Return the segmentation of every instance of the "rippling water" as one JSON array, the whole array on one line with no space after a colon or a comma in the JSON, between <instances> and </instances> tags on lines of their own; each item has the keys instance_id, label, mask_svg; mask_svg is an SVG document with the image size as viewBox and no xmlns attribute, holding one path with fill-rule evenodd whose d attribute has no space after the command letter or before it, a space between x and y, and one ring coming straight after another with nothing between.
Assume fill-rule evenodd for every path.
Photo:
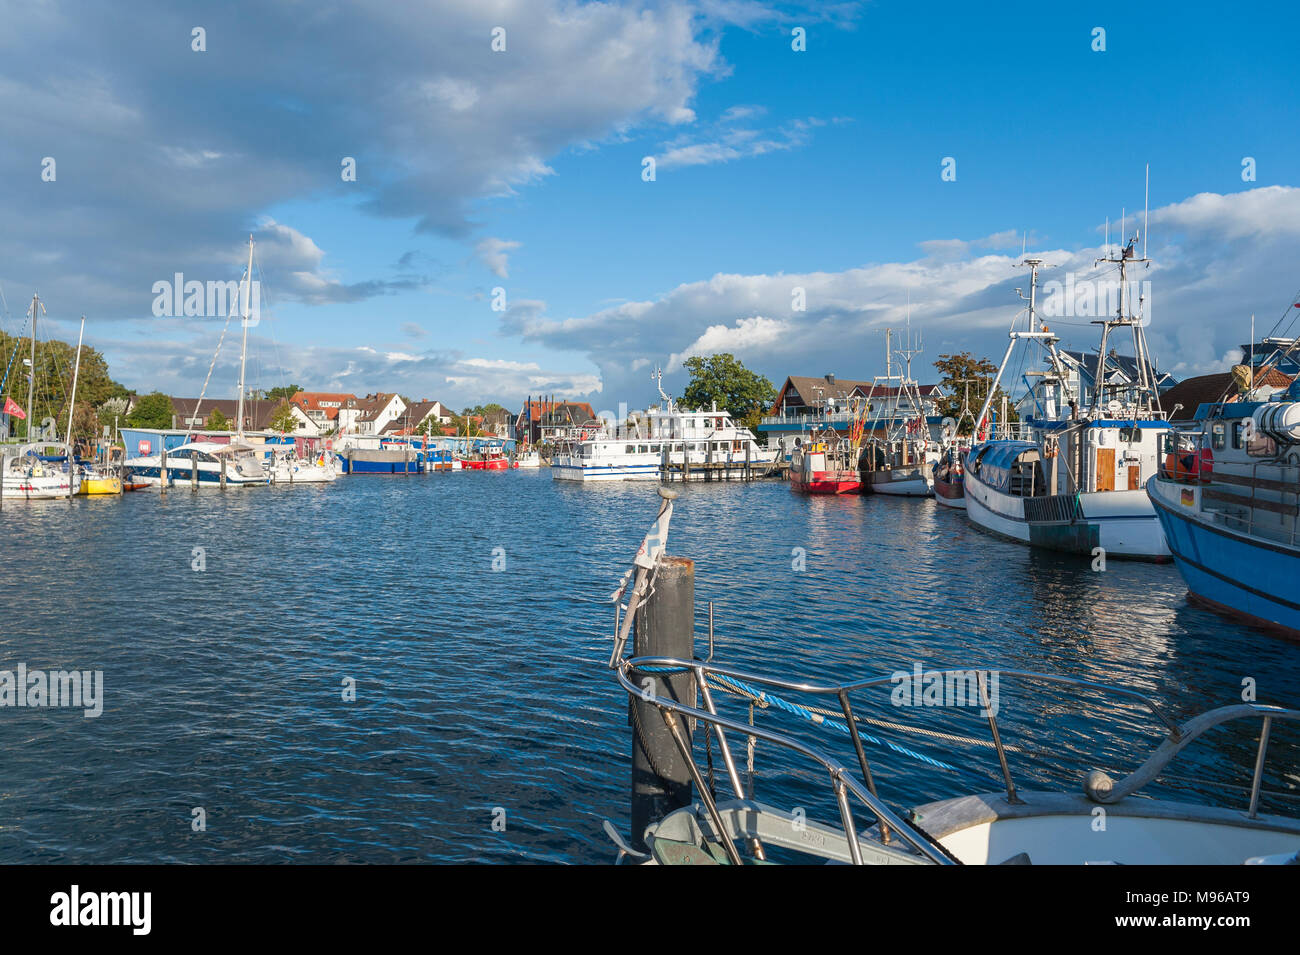
<instances>
[{"instance_id":1,"label":"rippling water","mask_svg":"<svg viewBox=\"0 0 1300 955\"><path fill-rule=\"evenodd\" d=\"M614 853L599 828L604 817L627 829L629 739L624 699L606 668L613 619L607 599L655 512L654 485L575 486L553 482L545 471L343 478L333 486L156 495L5 505L0 518L0 667L103 670L104 714L93 720L71 710L0 709L0 861L187 862L610 861ZM998 665L1122 683L1156 694L1177 716L1240 699L1243 678L1257 680L1260 701L1300 707L1300 648L1191 606L1174 567L1111 562L1105 572L985 536L933 501L798 497L774 483L687 486L677 504L669 550L695 559L702 653L705 601L716 603L717 661L828 680L923 666ZM1083 710L1085 696L1031 692L1003 680L999 715L1010 743L1026 740L1011 761L1020 783L1077 787L1087 768L1132 769L1155 743L1136 709ZM998 786L990 754L898 735L899 741L957 765L959 773L942 773L872 750L883 795L901 805ZM1216 731L1174 767L1197 793L1240 804L1258 728L1236 724ZM759 750L758 797L781 805L825 808L825 787L814 773ZM1277 727L1273 751L1291 770L1270 772L1271 788L1299 787L1296 733ZM971 737L988 726L972 713L904 714ZM901 720L899 708L864 704L863 714ZM847 759L847 738L817 740ZM191 830L196 806L206 812L206 831ZM206 569L192 570L194 547L204 547ZM793 548L804 548L806 569L792 570ZM346 678L356 680L356 702L342 700ZM504 809L505 831L493 830L495 810Z\"/></svg>"}]
</instances>

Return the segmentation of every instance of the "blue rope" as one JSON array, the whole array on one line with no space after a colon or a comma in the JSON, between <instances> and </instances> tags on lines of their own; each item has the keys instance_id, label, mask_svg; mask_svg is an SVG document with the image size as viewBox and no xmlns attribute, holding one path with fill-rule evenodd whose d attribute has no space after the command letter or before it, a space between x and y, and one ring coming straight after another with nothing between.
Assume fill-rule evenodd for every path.
<instances>
[{"instance_id":1,"label":"blue rope","mask_svg":"<svg viewBox=\"0 0 1300 955\"><path fill-rule=\"evenodd\" d=\"M833 728L847 735L852 735L847 723L815 714L806 708L732 678L715 673L709 673L711 679L752 696L779 709L818 725ZM956 767L897 744L859 731L858 738L873 745L888 749L898 754L946 771L958 772ZM691 672L689 667L636 667L640 671L652 673L678 673Z\"/></svg>"}]
</instances>

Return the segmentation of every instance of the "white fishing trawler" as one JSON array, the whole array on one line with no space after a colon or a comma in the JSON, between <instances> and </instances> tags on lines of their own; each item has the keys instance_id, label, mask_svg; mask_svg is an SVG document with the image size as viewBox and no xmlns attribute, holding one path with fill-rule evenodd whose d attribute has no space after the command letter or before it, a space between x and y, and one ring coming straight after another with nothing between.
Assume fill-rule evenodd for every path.
<instances>
[{"instance_id":1,"label":"white fishing trawler","mask_svg":"<svg viewBox=\"0 0 1300 955\"><path fill-rule=\"evenodd\" d=\"M965 457L963 488L968 518L980 528L1034 546L1081 554L1167 560L1171 553L1143 485L1157 472L1163 439L1169 430L1149 358L1140 303L1136 314L1132 313L1126 268L1147 258L1135 258L1136 234L1117 256L1098 260L1119 266L1119 301L1116 316L1098 321L1102 329L1093 394L1072 394L1055 335L1037 319L1036 306L1037 275L1043 260L1027 257L1023 264L1032 270L1025 330L1011 329L1009 346L978 417L980 433L987 432L991 402L1018 342L1036 342L1046 349L1049 369L1041 374L1037 409L1014 429L1004 423L997 434L976 444ZM1121 389L1108 385L1109 335L1115 329L1131 329L1137 380Z\"/></svg>"},{"instance_id":2,"label":"white fishing trawler","mask_svg":"<svg viewBox=\"0 0 1300 955\"><path fill-rule=\"evenodd\" d=\"M739 478L760 468L763 472L773 465L777 452L760 446L749 429L736 425L728 413L713 407L703 410L683 410L662 389L661 374L655 372L663 404L630 416L625 423L592 422L579 438L559 447L551 462L552 475L555 480L585 481L659 480L662 474L671 474L674 480L704 480L708 475Z\"/></svg>"}]
</instances>

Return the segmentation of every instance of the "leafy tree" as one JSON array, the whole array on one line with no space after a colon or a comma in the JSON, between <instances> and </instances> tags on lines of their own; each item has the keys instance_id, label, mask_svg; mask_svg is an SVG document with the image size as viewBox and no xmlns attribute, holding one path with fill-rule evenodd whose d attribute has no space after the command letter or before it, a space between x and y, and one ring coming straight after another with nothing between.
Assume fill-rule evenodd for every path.
<instances>
[{"instance_id":1,"label":"leafy tree","mask_svg":"<svg viewBox=\"0 0 1300 955\"><path fill-rule=\"evenodd\" d=\"M266 392L266 397L271 400L282 399L289 399L302 390L298 384L290 385L273 388Z\"/></svg>"},{"instance_id":2,"label":"leafy tree","mask_svg":"<svg viewBox=\"0 0 1300 955\"><path fill-rule=\"evenodd\" d=\"M956 354L941 355L934 365L942 375L940 383L947 396L936 401L936 409L939 414L957 420L962 411L964 401L969 400L969 416L959 421L959 434L971 434L974 428L973 417L979 413L999 368L987 359L978 359L965 351ZM1007 394L999 385L994 394L990 408L993 413L1000 414L1002 398ZM1008 419L1013 422L1018 419L1013 402L1008 401Z\"/></svg>"},{"instance_id":3,"label":"leafy tree","mask_svg":"<svg viewBox=\"0 0 1300 955\"><path fill-rule=\"evenodd\" d=\"M73 375L77 361L77 348L65 341L38 341L32 380L32 420L26 423L16 418L10 423L16 433L27 434L26 427L39 429L45 418L53 418L60 433L67 425ZM77 385L78 405L84 400L95 408L110 399L130 394L125 387L111 379L106 361L100 352L83 344L80 351L81 362ZM30 338L19 338L0 332L0 373L9 368L9 377L5 384L5 394L26 409L28 386L28 367L22 363L31 356ZM82 422L74 419L74 429L80 432ZM83 412L79 409L75 418L83 419Z\"/></svg>"},{"instance_id":4,"label":"leafy tree","mask_svg":"<svg viewBox=\"0 0 1300 955\"><path fill-rule=\"evenodd\" d=\"M749 370L730 353L720 353L713 356L688 358L682 363L692 376L680 399L683 405L695 408L709 408L715 400L719 408L728 412L735 420L744 420L756 411L762 413L775 402L776 390L769 379Z\"/></svg>"},{"instance_id":5,"label":"leafy tree","mask_svg":"<svg viewBox=\"0 0 1300 955\"><path fill-rule=\"evenodd\" d=\"M269 427L273 430L285 434L297 429L297 421L293 414L291 405L286 399L277 407L270 420Z\"/></svg>"},{"instance_id":6,"label":"leafy tree","mask_svg":"<svg viewBox=\"0 0 1300 955\"><path fill-rule=\"evenodd\" d=\"M152 429L168 429L172 427L173 416L176 412L169 397L158 390L138 398L135 407L127 417L127 424L132 427Z\"/></svg>"},{"instance_id":7,"label":"leafy tree","mask_svg":"<svg viewBox=\"0 0 1300 955\"><path fill-rule=\"evenodd\" d=\"M221 412L219 408L214 408L212 412L207 416L207 422L205 430L214 432L230 430L230 420Z\"/></svg>"}]
</instances>

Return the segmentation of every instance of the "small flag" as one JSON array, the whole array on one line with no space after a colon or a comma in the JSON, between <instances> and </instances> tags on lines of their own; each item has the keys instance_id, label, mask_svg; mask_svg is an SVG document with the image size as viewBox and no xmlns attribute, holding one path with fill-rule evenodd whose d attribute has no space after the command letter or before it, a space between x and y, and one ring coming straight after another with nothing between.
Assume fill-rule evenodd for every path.
<instances>
[{"instance_id":1,"label":"small flag","mask_svg":"<svg viewBox=\"0 0 1300 955\"><path fill-rule=\"evenodd\" d=\"M12 398L6 398L3 410L5 414L12 415L24 420L26 419L26 413L14 402Z\"/></svg>"}]
</instances>

